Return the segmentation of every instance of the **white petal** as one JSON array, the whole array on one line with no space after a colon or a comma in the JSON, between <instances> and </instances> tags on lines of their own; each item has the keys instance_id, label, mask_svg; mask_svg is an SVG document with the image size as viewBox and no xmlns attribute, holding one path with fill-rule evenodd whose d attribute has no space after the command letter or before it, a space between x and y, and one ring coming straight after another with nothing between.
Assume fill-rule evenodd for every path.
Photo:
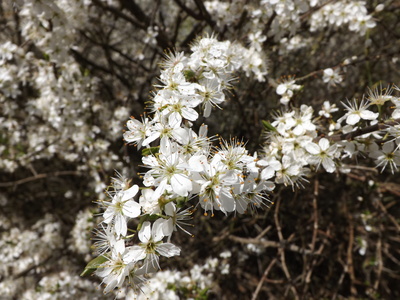
<instances>
[{"instance_id":1,"label":"white petal","mask_svg":"<svg viewBox=\"0 0 400 300\"><path fill-rule=\"evenodd\" d=\"M156 242L160 241L162 240L164 236L163 231L164 223L168 221L167 220L160 218L153 223L152 232L153 241Z\"/></svg>"},{"instance_id":2,"label":"white petal","mask_svg":"<svg viewBox=\"0 0 400 300\"><path fill-rule=\"evenodd\" d=\"M270 181L267 181L263 183L263 190L271 191L275 189L275 185L274 183Z\"/></svg>"},{"instance_id":3,"label":"white petal","mask_svg":"<svg viewBox=\"0 0 400 300\"><path fill-rule=\"evenodd\" d=\"M117 214L115 217L115 231L117 235L119 235L126 236L127 232L127 226L126 222L125 217L120 214Z\"/></svg>"},{"instance_id":4,"label":"white petal","mask_svg":"<svg viewBox=\"0 0 400 300\"><path fill-rule=\"evenodd\" d=\"M142 227L139 232L138 235L141 242L145 243L149 241L151 237L151 224L149 221L145 221L144 223L143 221Z\"/></svg>"},{"instance_id":5,"label":"white petal","mask_svg":"<svg viewBox=\"0 0 400 300\"><path fill-rule=\"evenodd\" d=\"M305 126L299 125L297 126L293 129L293 133L298 136L301 135L303 135L306 131L304 127Z\"/></svg>"},{"instance_id":6,"label":"white petal","mask_svg":"<svg viewBox=\"0 0 400 300\"><path fill-rule=\"evenodd\" d=\"M190 169L196 172L200 172L204 170L204 164L208 163L207 162L207 159L205 155L193 155L189 160Z\"/></svg>"},{"instance_id":7,"label":"white petal","mask_svg":"<svg viewBox=\"0 0 400 300\"><path fill-rule=\"evenodd\" d=\"M319 145L321 149L322 150L324 151L328 149L330 144L328 140L326 138L322 138L321 140L320 138Z\"/></svg>"},{"instance_id":8,"label":"white petal","mask_svg":"<svg viewBox=\"0 0 400 300\"><path fill-rule=\"evenodd\" d=\"M236 200L236 211L241 214L244 214L246 210L248 205L248 201L247 201L244 199L240 198Z\"/></svg>"},{"instance_id":9,"label":"white petal","mask_svg":"<svg viewBox=\"0 0 400 300\"><path fill-rule=\"evenodd\" d=\"M152 132L145 140L144 138L142 145L145 146L149 145L149 144L155 140L160 136L160 132L156 131Z\"/></svg>"},{"instance_id":10,"label":"white petal","mask_svg":"<svg viewBox=\"0 0 400 300\"><path fill-rule=\"evenodd\" d=\"M220 181L224 184L228 185L232 185L238 183L239 183L239 179L238 174L235 169L230 171L226 172L226 174L222 176L221 175Z\"/></svg>"},{"instance_id":11,"label":"white petal","mask_svg":"<svg viewBox=\"0 0 400 300\"><path fill-rule=\"evenodd\" d=\"M394 148L394 143L392 142L388 142L384 144L383 143L382 150L385 154L393 152Z\"/></svg>"},{"instance_id":12,"label":"white petal","mask_svg":"<svg viewBox=\"0 0 400 300\"><path fill-rule=\"evenodd\" d=\"M192 183L190 179L185 175L181 174L174 174L171 178L171 186L174 192L181 196L185 196L184 197L188 195L188 192L192 190Z\"/></svg>"},{"instance_id":13,"label":"white petal","mask_svg":"<svg viewBox=\"0 0 400 300\"><path fill-rule=\"evenodd\" d=\"M129 217L131 218L135 218L139 216L141 212L141 205L138 203L132 200L125 202L122 209L124 215Z\"/></svg>"},{"instance_id":14,"label":"white petal","mask_svg":"<svg viewBox=\"0 0 400 300\"><path fill-rule=\"evenodd\" d=\"M142 162L146 165L153 167L154 166L158 166L158 162L155 156L151 155L146 155L148 156L143 156L142 158Z\"/></svg>"},{"instance_id":15,"label":"white petal","mask_svg":"<svg viewBox=\"0 0 400 300\"><path fill-rule=\"evenodd\" d=\"M169 218L164 224L163 228L163 232L164 236L170 236L172 233L174 229L174 222L172 218Z\"/></svg>"},{"instance_id":16,"label":"white petal","mask_svg":"<svg viewBox=\"0 0 400 300\"><path fill-rule=\"evenodd\" d=\"M157 199L163 194L167 187L167 180L165 177L160 183L159 185L154 192L152 199L154 200L157 196Z\"/></svg>"},{"instance_id":17,"label":"white petal","mask_svg":"<svg viewBox=\"0 0 400 300\"><path fill-rule=\"evenodd\" d=\"M278 85L278 86L276 90L276 93L279 95L283 95L287 90L287 89L286 85L282 84Z\"/></svg>"},{"instance_id":18,"label":"white petal","mask_svg":"<svg viewBox=\"0 0 400 300\"><path fill-rule=\"evenodd\" d=\"M328 157L322 160L322 164L325 169L327 172L332 173L334 172L336 168L335 169L335 165L332 159Z\"/></svg>"},{"instance_id":19,"label":"white petal","mask_svg":"<svg viewBox=\"0 0 400 300\"><path fill-rule=\"evenodd\" d=\"M164 210L166 215L170 216L174 216L176 211L176 207L174 203L173 202L169 202L165 205Z\"/></svg>"},{"instance_id":20,"label":"white petal","mask_svg":"<svg viewBox=\"0 0 400 300\"><path fill-rule=\"evenodd\" d=\"M124 255L123 259L125 263L136 262L145 258L146 257L146 253L144 248L139 246L134 246L127 248L128 252Z\"/></svg>"},{"instance_id":21,"label":"white petal","mask_svg":"<svg viewBox=\"0 0 400 300\"><path fill-rule=\"evenodd\" d=\"M182 121L182 116L177 112L173 112L169 115L168 119L168 123L172 128L179 127Z\"/></svg>"},{"instance_id":22,"label":"white petal","mask_svg":"<svg viewBox=\"0 0 400 300\"><path fill-rule=\"evenodd\" d=\"M211 113L212 105L208 102L206 102L205 105L204 109L203 116L207 118L208 117L209 117Z\"/></svg>"},{"instance_id":23,"label":"white petal","mask_svg":"<svg viewBox=\"0 0 400 300\"><path fill-rule=\"evenodd\" d=\"M207 135L208 130L208 126L204 124L203 123L200 127L199 132L199 136L202 137L206 137Z\"/></svg>"},{"instance_id":24,"label":"white petal","mask_svg":"<svg viewBox=\"0 0 400 300\"><path fill-rule=\"evenodd\" d=\"M373 120L377 119L379 115L378 113L373 113L372 111L366 110L364 110L360 112L360 115L362 119L369 120Z\"/></svg>"},{"instance_id":25,"label":"white petal","mask_svg":"<svg viewBox=\"0 0 400 300\"><path fill-rule=\"evenodd\" d=\"M164 244L160 244L157 248L157 252L161 255L166 257L170 257L180 255L180 253L181 249L171 243L162 243Z\"/></svg>"},{"instance_id":26,"label":"white petal","mask_svg":"<svg viewBox=\"0 0 400 300\"><path fill-rule=\"evenodd\" d=\"M123 195L121 201L125 201L132 198L136 195L139 190L139 187L137 185L133 185L132 187L124 191L123 190Z\"/></svg>"},{"instance_id":27,"label":"white petal","mask_svg":"<svg viewBox=\"0 0 400 300\"><path fill-rule=\"evenodd\" d=\"M171 152L173 148L172 143L172 142L168 137L164 136L165 137L162 137L160 141L160 145L159 152L168 156Z\"/></svg>"},{"instance_id":28,"label":"white petal","mask_svg":"<svg viewBox=\"0 0 400 300\"><path fill-rule=\"evenodd\" d=\"M360 121L360 116L357 114L352 113L348 115L346 119L346 123L350 125L354 125L358 122Z\"/></svg>"},{"instance_id":29,"label":"white petal","mask_svg":"<svg viewBox=\"0 0 400 300\"><path fill-rule=\"evenodd\" d=\"M198 114L194 109L190 108L182 108L182 116L187 119L191 121L193 121L197 120L198 116Z\"/></svg>"},{"instance_id":30,"label":"white petal","mask_svg":"<svg viewBox=\"0 0 400 300\"><path fill-rule=\"evenodd\" d=\"M392 118L396 119L400 118L400 108L398 108L394 110L392 114Z\"/></svg>"},{"instance_id":31,"label":"white petal","mask_svg":"<svg viewBox=\"0 0 400 300\"><path fill-rule=\"evenodd\" d=\"M155 180L153 176L148 172L147 172L144 177L143 180L143 184L147 187L149 187L154 186L155 182Z\"/></svg>"},{"instance_id":32,"label":"white petal","mask_svg":"<svg viewBox=\"0 0 400 300\"><path fill-rule=\"evenodd\" d=\"M114 248L117 252L117 253L122 254L125 252L125 242L122 238L120 241L119 239L116 243L115 242L113 246Z\"/></svg>"},{"instance_id":33,"label":"white petal","mask_svg":"<svg viewBox=\"0 0 400 300\"><path fill-rule=\"evenodd\" d=\"M106 285L106 286L104 290L104 294L106 294L115 289L118 283L119 282L115 279L111 281Z\"/></svg>"},{"instance_id":34,"label":"white petal","mask_svg":"<svg viewBox=\"0 0 400 300\"><path fill-rule=\"evenodd\" d=\"M114 216L114 214L115 212L113 207L111 206L109 206L103 214L103 218L104 218L103 222L107 224L109 224L112 220Z\"/></svg>"},{"instance_id":35,"label":"white petal","mask_svg":"<svg viewBox=\"0 0 400 300\"><path fill-rule=\"evenodd\" d=\"M275 172L273 168L269 167L268 167L264 169L263 169L261 173L261 178L262 180L266 180L272 178L275 174Z\"/></svg>"},{"instance_id":36,"label":"white petal","mask_svg":"<svg viewBox=\"0 0 400 300\"><path fill-rule=\"evenodd\" d=\"M181 128L175 128L172 132L173 138L174 138L181 144L187 144L189 141L189 135L187 130L183 128L179 127Z\"/></svg>"},{"instance_id":37,"label":"white petal","mask_svg":"<svg viewBox=\"0 0 400 300\"><path fill-rule=\"evenodd\" d=\"M316 155L320 154L320 148L317 144L313 143L309 143L305 145L306 150L310 153L314 155Z\"/></svg>"},{"instance_id":38,"label":"white petal","mask_svg":"<svg viewBox=\"0 0 400 300\"><path fill-rule=\"evenodd\" d=\"M278 160L274 159L275 160L271 160L269 163L269 167L270 167L274 170L276 171L281 169L282 167L281 161L280 163ZM285 155L284 157L285 157L286 160L286 157L289 157Z\"/></svg>"},{"instance_id":39,"label":"white petal","mask_svg":"<svg viewBox=\"0 0 400 300\"><path fill-rule=\"evenodd\" d=\"M226 212L231 212L235 210L235 203L234 199L232 195L229 191L224 188L223 190L222 188L220 195L219 193L221 206L221 211Z\"/></svg>"},{"instance_id":40,"label":"white petal","mask_svg":"<svg viewBox=\"0 0 400 300\"><path fill-rule=\"evenodd\" d=\"M296 176L300 174L300 167L297 165L292 165L291 166L290 165L286 171L287 173L288 174L292 176Z\"/></svg>"}]
</instances>

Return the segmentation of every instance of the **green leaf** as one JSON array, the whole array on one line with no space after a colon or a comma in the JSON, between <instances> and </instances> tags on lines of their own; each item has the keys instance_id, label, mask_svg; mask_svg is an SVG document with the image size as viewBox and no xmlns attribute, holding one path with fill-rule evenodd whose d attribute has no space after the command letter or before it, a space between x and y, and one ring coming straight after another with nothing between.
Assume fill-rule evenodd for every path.
<instances>
[{"instance_id":1,"label":"green leaf","mask_svg":"<svg viewBox=\"0 0 400 300\"><path fill-rule=\"evenodd\" d=\"M101 255L91 260L87 265L84 270L80 275L82 277L90 275L102 264L107 261L107 257L103 256L105 255Z\"/></svg>"},{"instance_id":2,"label":"green leaf","mask_svg":"<svg viewBox=\"0 0 400 300\"><path fill-rule=\"evenodd\" d=\"M190 82L195 82L197 81L196 77L196 73L193 71L189 69L190 70L184 70L184 73L183 71L186 80Z\"/></svg>"},{"instance_id":3,"label":"green leaf","mask_svg":"<svg viewBox=\"0 0 400 300\"><path fill-rule=\"evenodd\" d=\"M277 131L275 127L271 125L271 123L267 121L263 120L262 119L262 123L265 129L266 130L272 132L270 131L275 132Z\"/></svg>"},{"instance_id":4,"label":"green leaf","mask_svg":"<svg viewBox=\"0 0 400 300\"><path fill-rule=\"evenodd\" d=\"M142 156L153 155L159 152L159 146L155 147L146 148L142 149Z\"/></svg>"}]
</instances>

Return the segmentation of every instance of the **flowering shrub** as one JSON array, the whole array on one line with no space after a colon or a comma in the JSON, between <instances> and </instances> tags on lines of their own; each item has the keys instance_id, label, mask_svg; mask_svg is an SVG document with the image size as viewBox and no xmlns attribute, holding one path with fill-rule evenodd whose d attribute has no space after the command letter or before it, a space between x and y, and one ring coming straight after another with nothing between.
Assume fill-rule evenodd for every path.
<instances>
[{"instance_id":1,"label":"flowering shrub","mask_svg":"<svg viewBox=\"0 0 400 300\"><path fill-rule=\"evenodd\" d=\"M395 283L398 275L390 264L398 264L396 235L399 229L396 198L399 194L396 173L400 164L399 144L400 94L398 70L398 6L395 2L298 0L278 1L184 1L178 0L146 1L82 0L70 1L30 0L1 3L0 88L1 127L0 140L1 190L0 194L1 258L0 286L4 297L27 299L187 298L204 299L209 297L276 298L399 297ZM91 279L76 277L84 269L82 275L95 273ZM149 101L147 93L153 87Z\"/></svg>"}]
</instances>

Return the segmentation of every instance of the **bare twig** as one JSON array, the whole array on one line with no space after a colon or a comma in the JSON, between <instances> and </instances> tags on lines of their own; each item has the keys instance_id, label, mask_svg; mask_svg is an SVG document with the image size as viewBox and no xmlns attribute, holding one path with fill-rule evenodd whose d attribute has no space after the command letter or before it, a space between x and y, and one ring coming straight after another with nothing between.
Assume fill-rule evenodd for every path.
<instances>
[{"instance_id":1,"label":"bare twig","mask_svg":"<svg viewBox=\"0 0 400 300\"><path fill-rule=\"evenodd\" d=\"M354 285L356 281L355 274L354 275L353 255L354 235L354 226L352 216L349 212L348 216L349 222L349 238L347 250L347 264L346 262L347 273L349 274L351 282L351 288L350 286L351 293L353 296L357 294L357 291Z\"/></svg>"},{"instance_id":2,"label":"bare twig","mask_svg":"<svg viewBox=\"0 0 400 300\"><path fill-rule=\"evenodd\" d=\"M310 248L310 252L314 252L316 242L318 233L319 226L318 225L318 211L317 202L319 194L319 181L316 177L314 184L313 205L313 233ZM311 280L312 270L313 272L313 267L315 264L315 259L312 259L310 265L306 266L306 270L307 272L305 278L305 283L303 291L303 295L307 292L309 284ZM319 250L322 252L323 246L322 244Z\"/></svg>"},{"instance_id":3,"label":"bare twig","mask_svg":"<svg viewBox=\"0 0 400 300\"><path fill-rule=\"evenodd\" d=\"M387 122L380 123L353 131L345 134L335 135L325 137L332 142L336 142L344 140L352 140L357 137L366 134L385 129L400 124L400 119L394 119L396 120L385 121Z\"/></svg>"},{"instance_id":4,"label":"bare twig","mask_svg":"<svg viewBox=\"0 0 400 300\"><path fill-rule=\"evenodd\" d=\"M289 244L287 240L279 242L266 240L261 240L257 238L244 238L236 236L230 235L229 238L230 240L244 244L251 244L258 245L262 246L266 248L276 248L283 249L302 254L309 255L313 255L316 254L307 249L304 249L298 246L293 244Z\"/></svg>"},{"instance_id":5,"label":"bare twig","mask_svg":"<svg viewBox=\"0 0 400 300\"><path fill-rule=\"evenodd\" d=\"M51 177L66 176L70 175L77 176L81 176L82 174L81 172L75 171L56 171L58 172L47 173L43 173L33 176L18 180L9 182L4 182L0 183L0 187L7 187L20 185L29 182L45 178Z\"/></svg>"},{"instance_id":6,"label":"bare twig","mask_svg":"<svg viewBox=\"0 0 400 300\"><path fill-rule=\"evenodd\" d=\"M264 281L266 281L266 278L269 272L273 266L277 261L277 260L276 256L270 263L266 269L265 270L261 279L258 284L256 289L253 294L252 299L252 300L256 300L260 291Z\"/></svg>"},{"instance_id":7,"label":"bare twig","mask_svg":"<svg viewBox=\"0 0 400 300\"><path fill-rule=\"evenodd\" d=\"M379 207L382 211L389 219L395 227L397 232L400 232L400 226L395 217L388 213L386 207L379 201L376 202Z\"/></svg>"},{"instance_id":8,"label":"bare twig","mask_svg":"<svg viewBox=\"0 0 400 300\"><path fill-rule=\"evenodd\" d=\"M313 228L313 234L310 249L313 253L314 250L318 232L318 227L319 229L318 222L318 212L317 201L319 194L319 183L318 179L315 179L314 186L313 205L313 217L314 221Z\"/></svg>"},{"instance_id":9,"label":"bare twig","mask_svg":"<svg viewBox=\"0 0 400 300\"><path fill-rule=\"evenodd\" d=\"M383 267L382 254L382 245L381 234L379 234L379 238L377 242L376 249L376 259L377 265L376 276L374 284L374 289L377 290L379 286L382 272Z\"/></svg>"},{"instance_id":10,"label":"bare twig","mask_svg":"<svg viewBox=\"0 0 400 300\"><path fill-rule=\"evenodd\" d=\"M299 297L296 289L292 284L292 279L289 271L286 264L285 252L282 247L279 250L280 259L282 267L282 268L287 279L290 283L291 287L290 288L292 291L294 295L295 299L299 299ZM279 197L277 202L276 205L274 215L275 225L277 229L278 236L281 243L285 241L284 240L278 215L280 207L281 197Z\"/></svg>"},{"instance_id":11,"label":"bare twig","mask_svg":"<svg viewBox=\"0 0 400 300\"><path fill-rule=\"evenodd\" d=\"M271 230L272 226L271 225L269 226L262 231L256 238L258 240L260 239Z\"/></svg>"}]
</instances>

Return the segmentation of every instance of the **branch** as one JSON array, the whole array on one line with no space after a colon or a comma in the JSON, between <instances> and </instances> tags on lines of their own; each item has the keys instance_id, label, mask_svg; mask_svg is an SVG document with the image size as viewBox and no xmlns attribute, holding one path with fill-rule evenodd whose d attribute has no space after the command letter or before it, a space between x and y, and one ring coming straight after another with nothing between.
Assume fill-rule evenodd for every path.
<instances>
[{"instance_id":1,"label":"branch","mask_svg":"<svg viewBox=\"0 0 400 300\"><path fill-rule=\"evenodd\" d=\"M216 27L216 22L214 21L204 5L203 1L201 0L194 0L194 1L199 9L201 14L206 22L208 23L213 30L218 31Z\"/></svg>"},{"instance_id":2,"label":"branch","mask_svg":"<svg viewBox=\"0 0 400 300\"><path fill-rule=\"evenodd\" d=\"M135 1L131 0L120 0L121 5L122 7L127 9L137 20L144 22L144 24L146 28L142 28L146 30L149 26L153 25L150 17L144 13L140 6L135 3ZM158 45L163 49L173 48L173 46L170 41L165 31L161 30L161 26L158 26L158 33L156 37L155 37Z\"/></svg>"},{"instance_id":3,"label":"branch","mask_svg":"<svg viewBox=\"0 0 400 300\"><path fill-rule=\"evenodd\" d=\"M175 0L175 3L184 11L189 15L195 19L198 20L202 20L201 15L200 15L196 13L179 0Z\"/></svg>"},{"instance_id":4,"label":"branch","mask_svg":"<svg viewBox=\"0 0 400 300\"><path fill-rule=\"evenodd\" d=\"M150 24L150 19L143 11L140 7L140 6L135 3L135 1L131 0L120 0L120 4L135 16L138 20L140 20L144 22L146 27L148 27Z\"/></svg>"},{"instance_id":5,"label":"branch","mask_svg":"<svg viewBox=\"0 0 400 300\"><path fill-rule=\"evenodd\" d=\"M118 9L111 6L104 5L100 0L93 0L93 3L99 7L110 12L119 17L127 21L137 27L141 29L146 30L147 26L144 24L139 22L127 15L122 12Z\"/></svg>"},{"instance_id":6,"label":"branch","mask_svg":"<svg viewBox=\"0 0 400 300\"><path fill-rule=\"evenodd\" d=\"M400 119L396 119L394 120L386 121L382 123L380 123L353 131L345 134L341 134L324 137L326 138L331 142L336 142L344 140L352 140L357 137L369 133L382 130L393 126L400 125ZM316 141L320 140L323 137L317 137Z\"/></svg>"},{"instance_id":7,"label":"branch","mask_svg":"<svg viewBox=\"0 0 400 300\"><path fill-rule=\"evenodd\" d=\"M4 182L0 183L0 187L7 187L20 185L28 182L37 180L45 178L52 176L56 177L59 176L69 176L67 175L81 176L82 174L81 172L75 171L56 171L58 172L46 173L38 174L34 176L29 177L15 181L8 182Z\"/></svg>"},{"instance_id":8,"label":"branch","mask_svg":"<svg viewBox=\"0 0 400 300\"><path fill-rule=\"evenodd\" d=\"M257 238L246 238L235 236L230 235L228 238L233 241L238 242L244 244L251 244L263 246L265 248L283 248L290 251L302 254L311 255L317 255L317 254L307 249L305 249L293 244L289 244L289 242L284 240L280 242L273 241L267 240L261 240Z\"/></svg>"}]
</instances>

